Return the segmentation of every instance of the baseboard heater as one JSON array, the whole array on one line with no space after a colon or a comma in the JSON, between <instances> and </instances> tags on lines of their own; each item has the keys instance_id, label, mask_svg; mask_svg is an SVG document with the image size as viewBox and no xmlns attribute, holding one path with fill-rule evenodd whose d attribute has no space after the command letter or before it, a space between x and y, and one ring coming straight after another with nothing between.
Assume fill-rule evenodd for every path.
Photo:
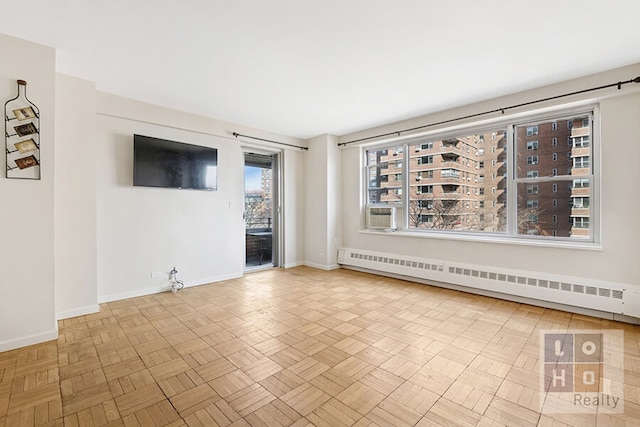
<instances>
[{"instance_id":1,"label":"baseboard heater","mask_svg":"<svg viewBox=\"0 0 640 427\"><path fill-rule=\"evenodd\" d=\"M356 249L343 248L338 251L338 264L342 266L399 276L408 280L417 279L461 286L473 292L483 294L500 294L500 298L522 302L523 297L530 304L556 308L561 305L566 311L583 312L587 310L597 312L602 317L640 324L640 287L610 282L599 281L587 278L553 275L536 272L523 271L449 262Z\"/></svg>"}]
</instances>

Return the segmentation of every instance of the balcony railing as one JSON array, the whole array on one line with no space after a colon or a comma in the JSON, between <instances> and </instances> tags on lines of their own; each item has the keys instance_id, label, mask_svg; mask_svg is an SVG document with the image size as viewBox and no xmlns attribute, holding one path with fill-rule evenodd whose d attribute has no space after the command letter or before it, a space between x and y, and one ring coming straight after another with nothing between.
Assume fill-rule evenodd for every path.
<instances>
[{"instance_id":1,"label":"balcony railing","mask_svg":"<svg viewBox=\"0 0 640 427\"><path fill-rule=\"evenodd\" d=\"M245 229L249 230L260 229L266 229L270 230L272 226L272 218L270 217L246 216L245 221Z\"/></svg>"},{"instance_id":2,"label":"balcony railing","mask_svg":"<svg viewBox=\"0 0 640 427\"><path fill-rule=\"evenodd\" d=\"M441 173L441 178L455 178L459 179L460 177L460 172L455 170L442 170Z\"/></svg>"}]
</instances>

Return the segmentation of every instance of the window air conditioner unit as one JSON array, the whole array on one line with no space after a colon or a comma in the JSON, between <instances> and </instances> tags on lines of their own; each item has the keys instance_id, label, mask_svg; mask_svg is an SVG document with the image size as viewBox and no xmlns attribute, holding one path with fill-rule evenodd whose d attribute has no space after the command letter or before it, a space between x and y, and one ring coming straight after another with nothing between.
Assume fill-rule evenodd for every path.
<instances>
[{"instance_id":1,"label":"window air conditioner unit","mask_svg":"<svg viewBox=\"0 0 640 427\"><path fill-rule=\"evenodd\" d=\"M366 211L366 225L367 229L392 230L397 229L396 218L396 206L367 206Z\"/></svg>"}]
</instances>

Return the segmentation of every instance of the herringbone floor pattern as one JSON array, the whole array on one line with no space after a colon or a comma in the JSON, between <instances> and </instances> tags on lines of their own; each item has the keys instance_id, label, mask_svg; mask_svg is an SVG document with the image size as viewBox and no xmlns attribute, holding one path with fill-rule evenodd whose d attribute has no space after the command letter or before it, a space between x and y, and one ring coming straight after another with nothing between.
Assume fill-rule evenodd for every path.
<instances>
[{"instance_id":1,"label":"herringbone floor pattern","mask_svg":"<svg viewBox=\"0 0 640 427\"><path fill-rule=\"evenodd\" d=\"M226 282L104 304L99 313L59 322L59 340L0 354L0 426L402 426L553 426L640 425L640 327L457 292L346 270L328 272L302 267L286 270L269 270ZM567 328L586 329L623 329L625 334L625 414L610 415L597 411L580 415L542 415L539 411L539 330Z\"/></svg>"}]
</instances>

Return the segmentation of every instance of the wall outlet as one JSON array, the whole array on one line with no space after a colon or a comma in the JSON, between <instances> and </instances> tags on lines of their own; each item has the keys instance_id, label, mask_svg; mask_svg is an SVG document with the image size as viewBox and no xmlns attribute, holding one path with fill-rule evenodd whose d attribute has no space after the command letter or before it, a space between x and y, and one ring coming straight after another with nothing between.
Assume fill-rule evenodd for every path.
<instances>
[{"instance_id":1,"label":"wall outlet","mask_svg":"<svg viewBox=\"0 0 640 427\"><path fill-rule=\"evenodd\" d=\"M163 273L164 272L152 272L151 274L151 278L154 279L154 278L158 278L162 277Z\"/></svg>"}]
</instances>

